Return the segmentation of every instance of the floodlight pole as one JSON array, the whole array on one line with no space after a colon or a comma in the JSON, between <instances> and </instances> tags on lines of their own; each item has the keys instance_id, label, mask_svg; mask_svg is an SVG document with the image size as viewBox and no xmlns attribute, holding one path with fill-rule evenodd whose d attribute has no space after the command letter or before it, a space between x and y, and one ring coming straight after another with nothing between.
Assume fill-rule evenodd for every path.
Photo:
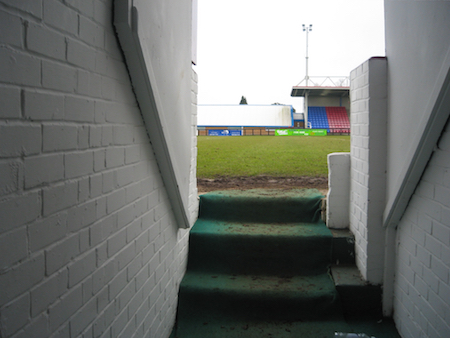
<instances>
[{"instance_id":1,"label":"floodlight pole","mask_svg":"<svg viewBox=\"0 0 450 338\"><path fill-rule=\"evenodd\" d=\"M307 88L309 79L308 68L308 58L309 60L308 53L308 35L311 30L312 32L312 25L311 23L308 27L304 24L301 26L303 27L303 31L306 32L306 68L305 85ZM308 128L308 97L309 93L308 90L305 90L305 95L304 106L305 104L304 111L304 118L305 128Z\"/></svg>"}]
</instances>

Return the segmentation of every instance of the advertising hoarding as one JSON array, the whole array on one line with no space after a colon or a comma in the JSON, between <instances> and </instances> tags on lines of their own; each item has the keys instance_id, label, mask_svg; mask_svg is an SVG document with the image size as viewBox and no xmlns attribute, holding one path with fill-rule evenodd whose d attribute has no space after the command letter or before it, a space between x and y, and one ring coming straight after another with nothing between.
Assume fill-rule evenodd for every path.
<instances>
[{"instance_id":1,"label":"advertising hoarding","mask_svg":"<svg viewBox=\"0 0 450 338\"><path fill-rule=\"evenodd\" d=\"M275 131L275 135L278 136L326 136L327 134L327 130L325 129L276 129Z\"/></svg>"}]
</instances>

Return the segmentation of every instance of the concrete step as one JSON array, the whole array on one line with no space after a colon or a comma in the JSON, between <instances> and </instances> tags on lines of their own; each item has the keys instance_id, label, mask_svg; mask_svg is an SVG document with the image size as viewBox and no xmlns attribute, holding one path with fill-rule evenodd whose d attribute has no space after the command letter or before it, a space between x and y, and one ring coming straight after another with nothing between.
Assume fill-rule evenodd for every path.
<instances>
[{"instance_id":1,"label":"concrete step","mask_svg":"<svg viewBox=\"0 0 450 338\"><path fill-rule=\"evenodd\" d=\"M332 237L328 228L320 221L316 223L284 223L280 224L266 223L256 223L228 222L199 219L191 231L190 236L188 266L188 271L207 271L211 273L224 273L269 275L315 275L328 272L331 254L331 245Z\"/></svg>"},{"instance_id":2,"label":"concrete step","mask_svg":"<svg viewBox=\"0 0 450 338\"><path fill-rule=\"evenodd\" d=\"M378 311L380 288L371 288L363 282L354 264L354 239L349 231L328 229L320 218L322 197L318 191L288 191L253 190L249 191L232 191L210 193L201 196L199 218L191 230L187 271L180 285L177 325L172 337L183 338L214 337L218 338L303 337L332 337L335 332L363 332L380 337L399 338L393 324L379 325L373 313ZM331 263L336 264L332 269L333 279L329 272ZM347 318L356 318L352 323ZM345 319L341 302L344 306ZM360 319L367 314L367 318Z\"/></svg>"},{"instance_id":3,"label":"concrete step","mask_svg":"<svg viewBox=\"0 0 450 338\"><path fill-rule=\"evenodd\" d=\"M264 276L227 274L213 275L205 273L187 272L180 287L180 298L179 309L186 317L192 312L193 318L211 321L221 318L234 318L238 320L275 320L298 321L317 319L325 320L338 317L342 319L337 295L330 275L324 274L313 276Z\"/></svg>"},{"instance_id":4,"label":"concrete step","mask_svg":"<svg viewBox=\"0 0 450 338\"><path fill-rule=\"evenodd\" d=\"M255 189L244 191L221 191L209 193L201 196L200 200L199 219L212 219L220 221L241 222L269 223L310 222L314 223L320 220L321 214L321 206L323 197L320 192L314 189L298 189L286 191L274 190Z\"/></svg>"},{"instance_id":5,"label":"concrete step","mask_svg":"<svg viewBox=\"0 0 450 338\"><path fill-rule=\"evenodd\" d=\"M330 229L333 237L332 244L332 257L331 263L335 265L348 265L355 264L355 243L354 236L350 230L346 229L338 230L334 229Z\"/></svg>"},{"instance_id":6,"label":"concrete step","mask_svg":"<svg viewBox=\"0 0 450 338\"><path fill-rule=\"evenodd\" d=\"M343 311L346 318L350 319L355 317L360 318L364 317L377 318L382 318L382 290L380 285L372 285L364 281L356 265L333 265L331 268L331 272L335 285L337 291L340 297Z\"/></svg>"},{"instance_id":7,"label":"concrete step","mask_svg":"<svg viewBox=\"0 0 450 338\"><path fill-rule=\"evenodd\" d=\"M364 281L358 269L355 264L355 249L354 236L348 229L338 230L330 229L333 236L332 245L332 262L331 273L341 300L344 315L349 318L356 317L360 318L362 316L376 318L382 318L382 305L381 301L382 293L381 286L370 285Z\"/></svg>"}]
</instances>

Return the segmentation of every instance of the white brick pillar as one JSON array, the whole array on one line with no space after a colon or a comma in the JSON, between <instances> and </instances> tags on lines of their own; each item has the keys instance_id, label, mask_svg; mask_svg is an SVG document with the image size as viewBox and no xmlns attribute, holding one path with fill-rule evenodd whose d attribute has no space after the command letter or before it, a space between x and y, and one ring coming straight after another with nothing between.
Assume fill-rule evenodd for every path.
<instances>
[{"instance_id":1,"label":"white brick pillar","mask_svg":"<svg viewBox=\"0 0 450 338\"><path fill-rule=\"evenodd\" d=\"M191 106L191 112L192 116L191 129L192 142L191 155L190 178L189 191L189 202L190 224L192 227L196 220L198 216L199 202L197 184L197 118L197 105L198 83L198 76L196 72L192 69L191 96L192 101Z\"/></svg>"},{"instance_id":2,"label":"white brick pillar","mask_svg":"<svg viewBox=\"0 0 450 338\"><path fill-rule=\"evenodd\" d=\"M349 198L350 190L350 153L331 153L327 155L328 163L328 180L329 188L327 196L327 227L335 229L347 229L349 226L349 204L350 196Z\"/></svg>"},{"instance_id":3,"label":"white brick pillar","mask_svg":"<svg viewBox=\"0 0 450 338\"><path fill-rule=\"evenodd\" d=\"M377 57L370 59L351 72L351 158L350 181L350 229L355 236L356 263L365 279L374 284L381 284L383 279L384 255L384 230L382 220L385 199L386 163L386 108L387 86L386 57Z\"/></svg>"}]
</instances>

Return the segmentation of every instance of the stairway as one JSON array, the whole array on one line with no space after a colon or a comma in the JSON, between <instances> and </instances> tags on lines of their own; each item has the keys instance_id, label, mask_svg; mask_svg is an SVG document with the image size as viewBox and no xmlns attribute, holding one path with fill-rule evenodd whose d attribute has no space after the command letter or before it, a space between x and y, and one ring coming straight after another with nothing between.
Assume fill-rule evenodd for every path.
<instances>
[{"instance_id":1,"label":"stairway","mask_svg":"<svg viewBox=\"0 0 450 338\"><path fill-rule=\"evenodd\" d=\"M322 221L320 215L322 195L316 190L262 190L212 192L201 196L199 217L190 233L189 251L187 272L180 285L177 323L171 337L183 338L288 337L333 337L335 331L354 332L344 319L337 291L329 272L332 256L332 234Z\"/></svg>"}]
</instances>

